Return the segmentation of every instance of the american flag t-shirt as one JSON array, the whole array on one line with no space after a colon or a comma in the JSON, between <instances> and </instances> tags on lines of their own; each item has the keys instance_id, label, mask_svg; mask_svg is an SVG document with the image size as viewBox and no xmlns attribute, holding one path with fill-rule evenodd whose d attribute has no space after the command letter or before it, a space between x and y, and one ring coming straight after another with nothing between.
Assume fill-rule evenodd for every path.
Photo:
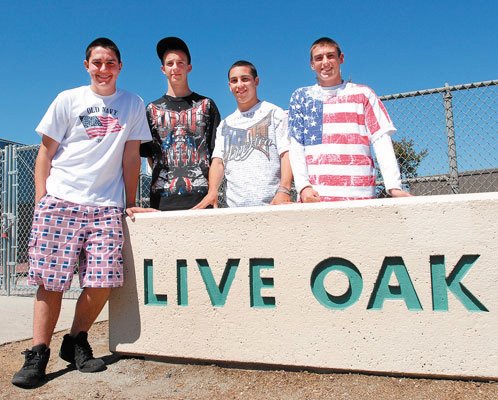
<instances>
[{"instance_id":1,"label":"american flag t-shirt","mask_svg":"<svg viewBox=\"0 0 498 400\"><path fill-rule=\"evenodd\" d=\"M318 191L322 201L330 201L371 198L375 196L375 171L370 148L372 137L377 134L396 131L382 104L369 87L348 83L331 88L323 88L317 85L299 89L292 95L289 113L290 135L296 145L303 147L307 180ZM296 178L296 186L298 181L299 169L292 165Z\"/></svg>"}]
</instances>

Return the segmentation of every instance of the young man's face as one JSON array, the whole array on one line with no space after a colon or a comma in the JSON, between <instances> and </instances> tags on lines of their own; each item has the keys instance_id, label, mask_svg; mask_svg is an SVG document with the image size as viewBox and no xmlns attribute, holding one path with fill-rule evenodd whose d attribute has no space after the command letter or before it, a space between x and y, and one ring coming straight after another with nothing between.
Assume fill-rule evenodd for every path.
<instances>
[{"instance_id":1,"label":"young man's face","mask_svg":"<svg viewBox=\"0 0 498 400\"><path fill-rule=\"evenodd\" d=\"M328 44L319 44L312 50L311 65L312 70L314 70L317 76L318 81L321 86L334 86L340 84L342 81L340 66L344 60L344 54L338 55L338 51L335 46Z\"/></svg>"},{"instance_id":2,"label":"young man's face","mask_svg":"<svg viewBox=\"0 0 498 400\"><path fill-rule=\"evenodd\" d=\"M241 111L245 111L249 109L258 102L257 95L257 87L259 83L259 77L254 78L251 74L251 69L247 66L239 66L231 69L229 73L229 88L235 97L238 107Z\"/></svg>"},{"instance_id":3,"label":"young man's face","mask_svg":"<svg viewBox=\"0 0 498 400\"><path fill-rule=\"evenodd\" d=\"M162 72L166 75L167 78L170 83L186 83L188 73L192 70L192 66L188 64L188 60L187 56L183 51L177 50L171 50L164 54L163 60L163 64L161 67Z\"/></svg>"},{"instance_id":4,"label":"young man's face","mask_svg":"<svg viewBox=\"0 0 498 400\"><path fill-rule=\"evenodd\" d=\"M122 63L119 62L116 53L111 49L100 47L95 47L91 52L89 59L84 61L84 65L91 78L91 89L97 94L103 96L112 95L116 90L116 82L122 67Z\"/></svg>"}]
</instances>

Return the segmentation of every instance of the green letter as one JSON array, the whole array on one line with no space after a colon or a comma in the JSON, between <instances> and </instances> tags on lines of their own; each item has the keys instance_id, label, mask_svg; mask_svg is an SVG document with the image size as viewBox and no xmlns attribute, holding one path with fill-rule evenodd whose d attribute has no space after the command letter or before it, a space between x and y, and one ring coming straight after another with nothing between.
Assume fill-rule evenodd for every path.
<instances>
[{"instance_id":1,"label":"green letter","mask_svg":"<svg viewBox=\"0 0 498 400\"><path fill-rule=\"evenodd\" d=\"M469 311L476 311L488 312L489 310L465 287L461 281L472 266L479 257L479 255L463 255L448 277L446 279L444 256L431 256L430 259L431 270L433 311L448 311L448 297L447 288L453 293Z\"/></svg>"},{"instance_id":2,"label":"green letter","mask_svg":"<svg viewBox=\"0 0 498 400\"><path fill-rule=\"evenodd\" d=\"M370 299L368 304L367 309L382 309L384 300L389 299L403 299L409 310L420 311L422 307L414 287L403 260L401 257L386 257L381 268ZM396 276L399 286L390 286L389 282L393 272Z\"/></svg>"},{"instance_id":3,"label":"green letter","mask_svg":"<svg viewBox=\"0 0 498 400\"><path fill-rule=\"evenodd\" d=\"M227 296L236 273L240 259L228 259L219 287L216 283L209 265L206 259L196 259L202 277L207 289L212 305L217 307L222 306L225 304Z\"/></svg>"},{"instance_id":4,"label":"green letter","mask_svg":"<svg viewBox=\"0 0 498 400\"><path fill-rule=\"evenodd\" d=\"M329 258L319 263L312 272L311 279L311 289L316 299L323 305L328 308L335 309L344 309L355 303L359 298L361 294L363 286L363 282L361 274L354 264L342 258ZM334 296L330 294L325 290L324 283L325 278L331 271L339 271L345 274L349 281L349 288L342 296Z\"/></svg>"},{"instance_id":5,"label":"green letter","mask_svg":"<svg viewBox=\"0 0 498 400\"><path fill-rule=\"evenodd\" d=\"M265 297L261 296L261 289L270 287L274 288L274 282L273 278L261 278L260 273L262 269L274 269L274 259L250 259L250 299L251 307L266 308L275 308L275 297Z\"/></svg>"},{"instance_id":6,"label":"green letter","mask_svg":"<svg viewBox=\"0 0 498 400\"><path fill-rule=\"evenodd\" d=\"M187 265L186 260L177 260L177 304L181 306L188 306L188 293L187 270Z\"/></svg>"},{"instance_id":7,"label":"green letter","mask_svg":"<svg viewBox=\"0 0 498 400\"><path fill-rule=\"evenodd\" d=\"M153 260L149 259L144 259L144 305L150 305L163 306L167 305L167 295L158 295L154 294L153 283Z\"/></svg>"}]
</instances>

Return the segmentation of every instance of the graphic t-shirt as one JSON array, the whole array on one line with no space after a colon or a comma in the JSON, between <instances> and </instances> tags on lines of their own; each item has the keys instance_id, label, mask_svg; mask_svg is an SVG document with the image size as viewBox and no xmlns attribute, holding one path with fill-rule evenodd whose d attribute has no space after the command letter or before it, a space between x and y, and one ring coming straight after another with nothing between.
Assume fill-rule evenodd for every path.
<instances>
[{"instance_id":1,"label":"graphic t-shirt","mask_svg":"<svg viewBox=\"0 0 498 400\"><path fill-rule=\"evenodd\" d=\"M52 103L36 129L37 134L48 136L60 144L52 160L50 174L46 182L47 194L75 203L85 205L106 205L124 207L124 187L122 161L125 144L130 140L150 141L151 137L146 118L144 103L139 96L119 89L111 96L100 96L93 92L88 85L61 92Z\"/></svg>"},{"instance_id":2,"label":"graphic t-shirt","mask_svg":"<svg viewBox=\"0 0 498 400\"><path fill-rule=\"evenodd\" d=\"M238 110L223 120L218 128L216 136L216 144L213 157L223 158L226 181L226 199L229 207L256 206L269 204L273 198L280 183L280 155L289 149L289 139L287 135L287 115L282 109L270 103L264 101L258 103L248 111L242 112Z\"/></svg>"},{"instance_id":3,"label":"graphic t-shirt","mask_svg":"<svg viewBox=\"0 0 498 400\"><path fill-rule=\"evenodd\" d=\"M213 100L195 93L185 97L173 97L165 95L147 106L147 118L154 141L141 145L141 156L152 158L151 207L164 211L171 210L189 209L201 201L208 191L208 174L211 155L214 148L216 129L220 120L219 112Z\"/></svg>"}]
</instances>

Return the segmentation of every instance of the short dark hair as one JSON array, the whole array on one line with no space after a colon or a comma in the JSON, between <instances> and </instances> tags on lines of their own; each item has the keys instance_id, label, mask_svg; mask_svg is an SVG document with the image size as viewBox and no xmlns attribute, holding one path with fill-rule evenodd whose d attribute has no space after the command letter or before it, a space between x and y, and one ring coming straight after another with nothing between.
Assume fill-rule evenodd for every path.
<instances>
[{"instance_id":1,"label":"short dark hair","mask_svg":"<svg viewBox=\"0 0 498 400\"><path fill-rule=\"evenodd\" d=\"M251 74L253 77L254 78L258 77L258 74L256 68L251 62L243 60L238 60L240 61L237 61L229 68L228 73L228 79L230 79L230 72L233 68L238 67L249 67L250 69Z\"/></svg>"},{"instance_id":2,"label":"short dark hair","mask_svg":"<svg viewBox=\"0 0 498 400\"><path fill-rule=\"evenodd\" d=\"M310 60L312 60L312 52L314 48L318 45L325 45L327 44L336 47L338 54L336 55L340 56L342 53L339 43L332 39L328 37L322 37L314 41L310 49Z\"/></svg>"},{"instance_id":3,"label":"short dark hair","mask_svg":"<svg viewBox=\"0 0 498 400\"><path fill-rule=\"evenodd\" d=\"M101 47L112 50L114 51L117 57L119 63L121 63L121 57L120 52L116 44L111 40L107 38L102 37L94 40L89 44L86 50L86 61L89 61L92 52L94 48L99 47Z\"/></svg>"}]
</instances>

